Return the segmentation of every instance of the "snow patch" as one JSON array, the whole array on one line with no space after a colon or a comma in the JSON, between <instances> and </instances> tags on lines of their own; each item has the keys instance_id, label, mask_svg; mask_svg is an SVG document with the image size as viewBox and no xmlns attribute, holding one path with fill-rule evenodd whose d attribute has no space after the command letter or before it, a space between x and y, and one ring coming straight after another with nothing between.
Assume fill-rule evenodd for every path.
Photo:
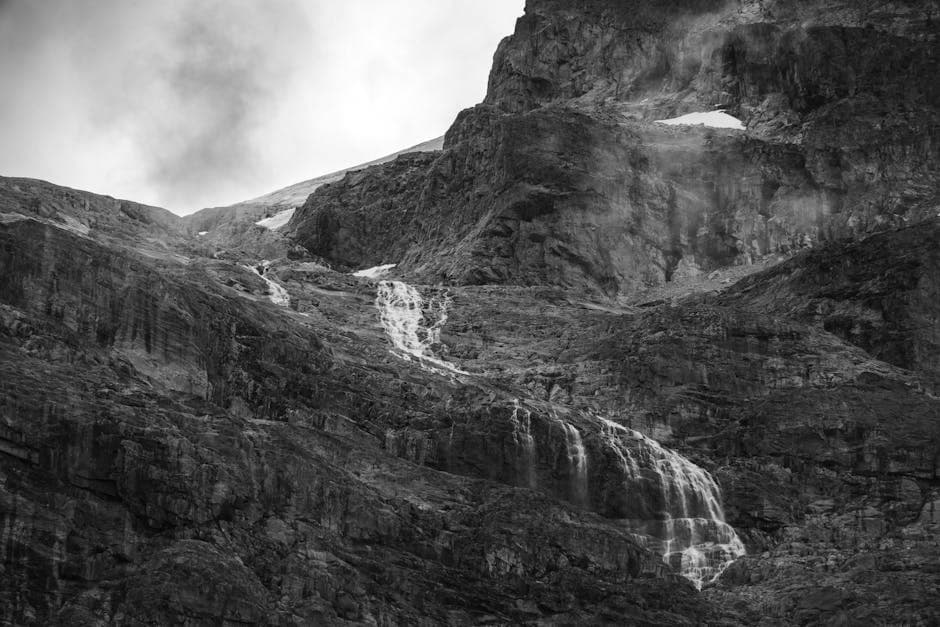
<instances>
[{"instance_id":1,"label":"snow patch","mask_svg":"<svg viewBox=\"0 0 940 627\"><path fill-rule=\"evenodd\" d=\"M209 233L209 231L200 231L199 233L198 231L198 236L203 236Z\"/></svg>"},{"instance_id":2,"label":"snow patch","mask_svg":"<svg viewBox=\"0 0 940 627\"><path fill-rule=\"evenodd\" d=\"M371 279L377 279L387 274L389 270L396 267L397 264L385 264L362 270L352 273L352 276Z\"/></svg>"},{"instance_id":3,"label":"snow patch","mask_svg":"<svg viewBox=\"0 0 940 627\"><path fill-rule=\"evenodd\" d=\"M738 130L745 130L745 127L740 120L720 110L709 112L694 112L675 118L663 120L656 120L656 123L668 125L700 125L713 128L724 128Z\"/></svg>"},{"instance_id":4,"label":"snow patch","mask_svg":"<svg viewBox=\"0 0 940 627\"><path fill-rule=\"evenodd\" d=\"M271 230L275 230L281 228L287 224L295 212L294 207L280 212L272 216L256 222L255 224Z\"/></svg>"},{"instance_id":5,"label":"snow patch","mask_svg":"<svg viewBox=\"0 0 940 627\"><path fill-rule=\"evenodd\" d=\"M90 231L89 227L72 216L64 215L60 216L62 222L56 224L64 229L80 235L88 235Z\"/></svg>"}]
</instances>

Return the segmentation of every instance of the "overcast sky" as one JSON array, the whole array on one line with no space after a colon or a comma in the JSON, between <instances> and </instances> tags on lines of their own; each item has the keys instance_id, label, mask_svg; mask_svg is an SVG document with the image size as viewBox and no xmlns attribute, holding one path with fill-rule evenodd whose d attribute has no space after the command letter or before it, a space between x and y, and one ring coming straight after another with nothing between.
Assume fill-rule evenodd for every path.
<instances>
[{"instance_id":1,"label":"overcast sky","mask_svg":"<svg viewBox=\"0 0 940 627\"><path fill-rule=\"evenodd\" d=\"M459 110L482 101L494 50L523 11L524 0L0 0L0 176L24 176L164 207L178 213L245 200L309 178L377 158L443 134Z\"/></svg>"}]
</instances>

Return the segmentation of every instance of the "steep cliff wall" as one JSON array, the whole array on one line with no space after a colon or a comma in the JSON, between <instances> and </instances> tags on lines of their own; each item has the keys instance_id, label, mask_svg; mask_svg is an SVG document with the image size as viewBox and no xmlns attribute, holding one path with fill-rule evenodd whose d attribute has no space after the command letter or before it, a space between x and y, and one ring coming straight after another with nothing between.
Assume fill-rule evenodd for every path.
<instances>
[{"instance_id":1,"label":"steep cliff wall","mask_svg":"<svg viewBox=\"0 0 940 627\"><path fill-rule=\"evenodd\" d=\"M862 348L878 359L922 374L940 386L940 327L936 324L940 299L940 220L935 219L917 226L871 237L859 242L838 242L801 255L765 274L740 282L722 298L733 306L774 313L810 322Z\"/></svg>"},{"instance_id":2,"label":"steep cliff wall","mask_svg":"<svg viewBox=\"0 0 940 627\"><path fill-rule=\"evenodd\" d=\"M857 2L774 0L760 2L718 0L701 2L583 1L530 0L513 36L503 41L496 54L485 102L507 111L522 111L560 100L611 101L635 104L648 117L696 107L728 107L751 123L752 109L773 107L769 113L802 115L839 101L892 100L898 105L936 106L938 92L934 81L925 80L937 66L936 43L940 6L935 2L861 0Z\"/></svg>"},{"instance_id":3,"label":"steep cliff wall","mask_svg":"<svg viewBox=\"0 0 940 627\"><path fill-rule=\"evenodd\" d=\"M938 204L938 108L937 3L669 3L533 2L497 52L485 103L462 113L446 136L444 153L428 163L367 170L316 192L293 218L288 231L312 253L352 267L398 262L402 269L427 280L464 283L556 284L615 295L670 281L674 275L751 262L769 254L787 254L816 242L910 224L936 215ZM657 126L654 120L681 113L722 107L743 119L747 131Z\"/></svg>"}]
</instances>

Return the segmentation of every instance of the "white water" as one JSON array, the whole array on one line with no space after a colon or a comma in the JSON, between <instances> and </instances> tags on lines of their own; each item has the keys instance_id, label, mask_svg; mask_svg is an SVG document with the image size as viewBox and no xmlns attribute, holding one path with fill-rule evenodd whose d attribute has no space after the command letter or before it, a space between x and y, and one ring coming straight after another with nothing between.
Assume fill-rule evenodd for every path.
<instances>
[{"instance_id":1,"label":"white water","mask_svg":"<svg viewBox=\"0 0 940 627\"><path fill-rule=\"evenodd\" d=\"M354 272L353 271L352 276L371 279L377 279L388 273L391 269L395 268L397 264L385 264Z\"/></svg>"},{"instance_id":2,"label":"white water","mask_svg":"<svg viewBox=\"0 0 940 627\"><path fill-rule=\"evenodd\" d=\"M289 294L285 288L267 277L265 272L260 272L256 266L243 266L257 275L265 282L268 288L268 296L272 303L279 306L290 307L290 298ZM265 260L262 264L265 269L271 264Z\"/></svg>"},{"instance_id":3,"label":"white water","mask_svg":"<svg viewBox=\"0 0 940 627\"><path fill-rule=\"evenodd\" d=\"M440 332L446 322L449 299L445 296L433 297L425 300L416 288L400 281L379 281L376 306L379 311L381 323L396 349L393 353L404 359L414 359L426 370L443 374L449 373L467 374L434 355L432 347L440 343Z\"/></svg>"},{"instance_id":4,"label":"white water","mask_svg":"<svg viewBox=\"0 0 940 627\"><path fill-rule=\"evenodd\" d=\"M535 441L531 431L531 411L522 407L518 399L515 399L513 412L510 419L513 426L513 438L515 446L521 449L521 458L525 466L525 478L528 488L536 488L536 474L535 470L536 454Z\"/></svg>"},{"instance_id":5,"label":"white water","mask_svg":"<svg viewBox=\"0 0 940 627\"><path fill-rule=\"evenodd\" d=\"M661 120L656 120L656 123L668 125L700 125L715 128L725 128L737 130L746 130L742 122L738 119L720 110L709 112L700 112L690 113L676 118Z\"/></svg>"},{"instance_id":6,"label":"white water","mask_svg":"<svg viewBox=\"0 0 940 627\"><path fill-rule=\"evenodd\" d=\"M566 446L569 468L572 468L574 501L581 504L586 504L588 500L587 476L588 462L586 451L579 431L570 423L562 422L565 432Z\"/></svg>"},{"instance_id":7,"label":"white water","mask_svg":"<svg viewBox=\"0 0 940 627\"><path fill-rule=\"evenodd\" d=\"M653 509L639 508L645 516L630 523L652 549L662 554L664 560L700 588L703 584L715 580L732 561L745 554L745 548L733 528L724 521L720 490L711 476L704 470L678 454L640 433L603 418L599 418L602 427L601 436L620 461L625 480L625 489L632 494L661 497L662 501L653 503ZM644 475L644 469L650 469L656 477Z\"/></svg>"}]
</instances>

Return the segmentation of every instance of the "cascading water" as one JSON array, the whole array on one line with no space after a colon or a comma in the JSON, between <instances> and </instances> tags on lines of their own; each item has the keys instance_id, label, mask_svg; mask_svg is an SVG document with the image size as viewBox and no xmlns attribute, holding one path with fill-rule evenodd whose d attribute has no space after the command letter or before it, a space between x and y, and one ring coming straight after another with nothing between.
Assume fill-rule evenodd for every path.
<instances>
[{"instance_id":1,"label":"cascading water","mask_svg":"<svg viewBox=\"0 0 940 627\"><path fill-rule=\"evenodd\" d=\"M625 480L625 491L640 498L630 498L637 505L629 525L641 536L650 548L663 555L663 559L698 587L717 578L732 561L745 554L745 548L733 528L725 522L719 487L707 472L675 452L640 433L600 417L601 436L619 460Z\"/></svg>"},{"instance_id":2,"label":"cascading water","mask_svg":"<svg viewBox=\"0 0 940 627\"><path fill-rule=\"evenodd\" d=\"M386 275L391 269L395 268L397 264L385 264L358 271L352 273L352 276L361 278L374 279L372 280L378 279L382 276Z\"/></svg>"},{"instance_id":3,"label":"cascading water","mask_svg":"<svg viewBox=\"0 0 940 627\"><path fill-rule=\"evenodd\" d=\"M536 473L535 469L536 455L535 440L531 432L531 411L521 406L519 400L515 398L513 411L510 418L513 428L513 437L516 447L521 449L521 458L524 465L524 474L527 486L533 489L536 485Z\"/></svg>"},{"instance_id":4,"label":"cascading water","mask_svg":"<svg viewBox=\"0 0 940 627\"><path fill-rule=\"evenodd\" d=\"M266 271L270 263L266 261L262 263L263 271L254 266L243 266L247 269L259 276L266 284L268 288L268 296L272 303L279 306L290 307L290 296L286 289L266 276Z\"/></svg>"},{"instance_id":5,"label":"cascading water","mask_svg":"<svg viewBox=\"0 0 940 627\"><path fill-rule=\"evenodd\" d=\"M580 432L572 425L566 422L562 422L565 432L566 450L569 466L572 470L574 501L580 504L585 504L588 499L588 459Z\"/></svg>"},{"instance_id":6,"label":"cascading water","mask_svg":"<svg viewBox=\"0 0 940 627\"><path fill-rule=\"evenodd\" d=\"M640 433L599 417L601 442L614 454L624 478L624 521L650 549L662 555L663 560L699 587L716 579L731 562L746 552L733 528L725 522L719 487L707 472L675 452ZM448 297L440 295L424 298L418 289L403 282L382 280L378 284L376 303L382 325L394 347L392 352L401 358L416 361L426 370L445 375L467 374L437 357L432 349L440 340L440 332L447 320ZM585 507L591 501L588 487L588 453L580 429L552 415L563 430L572 501ZM521 463L521 477L531 488L536 486L536 443L532 433L531 413L516 399L510 419L513 427L513 438Z\"/></svg>"},{"instance_id":7,"label":"cascading water","mask_svg":"<svg viewBox=\"0 0 940 627\"><path fill-rule=\"evenodd\" d=\"M425 300L416 288L400 281L379 281L376 304L383 327L396 349L393 353L404 359L415 359L424 369L441 374L468 374L435 356L431 347L439 343L441 330L446 322L449 299L445 296L433 297Z\"/></svg>"}]
</instances>

